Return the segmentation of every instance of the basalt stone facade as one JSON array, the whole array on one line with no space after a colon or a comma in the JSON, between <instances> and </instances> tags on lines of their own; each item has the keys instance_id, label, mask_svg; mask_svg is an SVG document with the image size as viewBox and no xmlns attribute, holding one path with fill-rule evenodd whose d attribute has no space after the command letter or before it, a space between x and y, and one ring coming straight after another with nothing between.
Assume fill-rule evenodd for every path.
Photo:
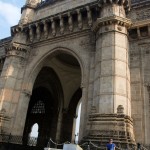
<instances>
[{"instance_id":1,"label":"basalt stone facade","mask_svg":"<svg viewBox=\"0 0 150 150\"><path fill-rule=\"evenodd\" d=\"M74 133L77 115L77 109L80 102L82 102L79 141L85 141L89 140L99 143L100 140L102 146L112 137L119 148L129 148L134 147L136 143L140 143L148 147L150 143L150 67L149 63L150 57L150 0L54 0L46 0L41 2L40 0L27 0L25 5L21 9L22 15L18 25L11 27L11 37L0 41L0 68L1 72L0 81L0 132L4 134L10 134L16 136L23 136L21 143L28 144L28 138L31 132L32 126L36 123L39 125L37 145L41 145L45 146L49 138L59 142L74 141Z\"/></svg>"}]
</instances>

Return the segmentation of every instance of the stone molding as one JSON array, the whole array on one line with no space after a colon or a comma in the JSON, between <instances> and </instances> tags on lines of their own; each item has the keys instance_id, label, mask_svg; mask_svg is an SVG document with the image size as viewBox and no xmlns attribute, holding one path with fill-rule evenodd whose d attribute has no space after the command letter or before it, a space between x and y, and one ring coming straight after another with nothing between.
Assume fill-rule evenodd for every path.
<instances>
[{"instance_id":1,"label":"stone molding","mask_svg":"<svg viewBox=\"0 0 150 150\"><path fill-rule=\"evenodd\" d=\"M32 42L34 41L32 40L37 38L37 41L41 39L41 34L40 27L42 24L43 28L45 40L48 36L48 33L50 29L52 30L50 34L52 34L54 38L55 36L56 38L56 20L59 20L59 33L60 35L64 35L66 33L65 29L64 18L67 17L68 17L68 28L71 33L75 30L74 29L76 30L74 25L74 21L72 16L75 14L77 15L78 28L79 32L81 30L83 30L83 19L86 19L87 25L86 25L87 27L86 28L90 29L92 26L93 25L92 10L93 9L97 10L98 4L96 3L92 3L92 4L79 7L72 10L68 10L68 11L57 14L44 18L41 20L37 20L37 21L26 24L22 24L21 25L22 21L28 22L28 16L24 16L26 17L21 20L20 19L20 24L15 26L11 27L11 34L14 35L17 33L22 32L23 32L30 35L28 35L31 43ZM82 18L82 13L85 12L87 13L87 17L86 18ZM33 32L34 28L33 30L34 27L38 33L37 32L35 33ZM85 27L84 28L85 30Z\"/></svg>"},{"instance_id":2,"label":"stone molding","mask_svg":"<svg viewBox=\"0 0 150 150\"><path fill-rule=\"evenodd\" d=\"M15 42L13 43L12 43L6 47L5 48L6 52L6 56L17 56L25 58L26 54L29 50L29 47L27 45L20 43Z\"/></svg>"},{"instance_id":3,"label":"stone molding","mask_svg":"<svg viewBox=\"0 0 150 150\"><path fill-rule=\"evenodd\" d=\"M150 24L150 19L145 20L139 21L134 22L130 28L131 29L137 28L140 27L149 26Z\"/></svg>"},{"instance_id":4,"label":"stone molding","mask_svg":"<svg viewBox=\"0 0 150 150\"><path fill-rule=\"evenodd\" d=\"M65 12L66 13L57 14L54 16L50 16L41 20L38 20L34 22L32 22L28 24L20 24L12 27L11 30L11 34L14 35L17 33L21 32L25 33L31 43L33 42L37 42L43 40L44 40L50 37L54 39L54 38L59 36L63 36L66 34L68 34L89 29L91 28L93 24L92 11L93 8L96 9L97 5L93 5L95 6L86 6L79 8L77 8L73 10ZM68 17L68 23L66 28L65 22L65 17ZM83 18L82 15L83 12L86 12L87 14L86 18ZM73 20L73 15L76 14L77 16L77 20ZM78 25L78 27L74 26L74 22L76 21ZM59 24L56 24L56 20L59 20ZM24 20L27 22L26 20L28 20L28 17L23 19ZM43 31L41 31L41 28L43 28ZM23 21L21 20L20 20L20 23ZM86 24L84 23L85 21L86 23ZM57 29L59 30L56 30Z\"/></svg>"},{"instance_id":5,"label":"stone molding","mask_svg":"<svg viewBox=\"0 0 150 150\"><path fill-rule=\"evenodd\" d=\"M77 31L77 29L75 29L74 22L73 17L71 17L75 14L77 15L77 19L78 25L76 28L78 28L79 31L92 28L94 19L93 18L93 11L91 10L95 9L97 11L98 4L105 4L105 1L101 1L89 4L76 8L75 8L72 10L68 10L67 12L63 12L60 14L58 14L41 19L43 20L38 20L34 22L32 22L28 24L22 24L12 27L11 30L12 35L13 35L19 32L23 32L29 37L29 41L32 42L38 41L42 39L43 40L48 38L48 34L51 34L53 38L57 36L56 34L56 25L56 20L59 20L60 23L59 26L60 29L57 32L60 32L58 34L62 35L66 34L64 20L65 17L68 17L68 29L71 33L75 30ZM123 26L130 26L131 24L129 19L118 17L120 16L110 16L112 17L104 18L99 18L96 24L98 23L99 25L101 24L106 25L110 23L110 24L115 22L119 23L117 24ZM127 7L126 5L128 0L120 0L116 1L117 0L111 2L114 3L118 5L124 5ZM22 23L22 21L28 22L28 17L27 15L24 19L20 20L20 23ZM86 12L87 14L86 18L83 18L82 15L83 12ZM41 28L40 26L44 27L43 28L43 33L41 33ZM85 25L84 21L86 21L87 24L86 27L84 27ZM51 30L51 33L49 33L49 30ZM35 34L33 30L37 31L35 32ZM51 23L51 26L47 26L50 25ZM82 20L85 19L87 19L86 20Z\"/></svg>"},{"instance_id":6,"label":"stone molding","mask_svg":"<svg viewBox=\"0 0 150 150\"><path fill-rule=\"evenodd\" d=\"M105 26L113 24L117 24L121 26L124 26L128 28L132 25L130 24L132 24L130 19L124 18L119 16L113 15L111 16L102 18L98 18L94 25L93 26L93 31L95 31L96 32L99 28L101 26Z\"/></svg>"},{"instance_id":7,"label":"stone molding","mask_svg":"<svg viewBox=\"0 0 150 150\"><path fill-rule=\"evenodd\" d=\"M94 113L89 115L89 120L87 124L88 130L88 134L85 138L84 140L86 141L88 140L95 141L93 142L101 141L101 145L106 145L106 141L108 141L108 139L113 138L115 142L115 143L120 149L125 148L123 149L128 149L136 145L134 137L133 128L133 119L130 117L124 114L123 115L121 110L121 113L115 114L104 114ZM120 105L119 107L122 109L122 108Z\"/></svg>"},{"instance_id":8,"label":"stone molding","mask_svg":"<svg viewBox=\"0 0 150 150\"><path fill-rule=\"evenodd\" d=\"M97 121L102 120L100 121L105 120L107 119L105 118L110 118L110 119L114 117L121 118L123 118L121 117L128 119L131 123L133 120L131 117L124 114L101 114L97 113L93 113L89 115L89 121Z\"/></svg>"}]
</instances>

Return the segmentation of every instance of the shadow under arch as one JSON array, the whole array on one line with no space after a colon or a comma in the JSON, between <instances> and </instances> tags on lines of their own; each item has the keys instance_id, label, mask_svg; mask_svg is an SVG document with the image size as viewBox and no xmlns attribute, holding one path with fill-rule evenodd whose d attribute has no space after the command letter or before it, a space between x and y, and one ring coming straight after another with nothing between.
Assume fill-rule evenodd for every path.
<instances>
[{"instance_id":1,"label":"shadow under arch","mask_svg":"<svg viewBox=\"0 0 150 150\"><path fill-rule=\"evenodd\" d=\"M46 146L50 138L52 138L55 140L57 135L58 117L61 110L61 107L63 107L63 102L64 98L62 89L61 84L57 75L53 69L49 67L43 67L39 73L35 81L31 98L28 106L28 110L26 118L26 120L23 137L23 141L24 145L28 145L29 137L33 124L38 123L39 127L39 134L37 140L37 146L42 146L42 147Z\"/></svg>"},{"instance_id":2,"label":"shadow under arch","mask_svg":"<svg viewBox=\"0 0 150 150\"><path fill-rule=\"evenodd\" d=\"M78 53L73 50L63 47L57 47L53 49L52 49L46 53L38 60L37 61L34 66L29 73L25 77L25 81L23 82L27 83L24 90L25 91L28 93L31 93L32 92L33 84L38 74L43 66L44 62L47 58L52 58L56 56L57 54L61 53L65 53L73 56L78 62L80 66L81 72L81 85L84 84L84 80L85 68L85 62Z\"/></svg>"}]
</instances>

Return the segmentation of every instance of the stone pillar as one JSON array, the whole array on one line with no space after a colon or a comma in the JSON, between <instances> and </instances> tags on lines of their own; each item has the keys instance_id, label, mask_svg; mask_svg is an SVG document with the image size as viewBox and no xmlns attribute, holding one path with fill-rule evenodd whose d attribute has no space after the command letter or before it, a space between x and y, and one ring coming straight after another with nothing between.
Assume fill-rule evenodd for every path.
<instances>
[{"instance_id":1,"label":"stone pillar","mask_svg":"<svg viewBox=\"0 0 150 150\"><path fill-rule=\"evenodd\" d=\"M101 113L117 113L117 108L119 105L123 105L125 109L125 114L131 116L130 93L130 78L128 62L128 46L127 31L127 27L131 24L130 20L125 17L125 14L123 6L122 7L116 4L105 4L102 8L101 14L101 18L98 18L96 23L94 29L95 30L97 35L96 44L97 59L99 63L99 70L98 75L100 84L98 93L99 97L100 98L96 100L96 104L98 107L98 112Z\"/></svg>"},{"instance_id":2,"label":"stone pillar","mask_svg":"<svg viewBox=\"0 0 150 150\"><path fill-rule=\"evenodd\" d=\"M89 121L88 128L90 132L90 137L96 138L97 137L101 138L103 141L107 141L109 138L113 138L117 143L121 143L122 148L129 148L127 147L135 143L134 139L133 126L131 116L131 109L130 86L130 76L128 60L128 48L127 27L131 26L131 21L126 18L125 9L129 7L128 4L128 0L107 0L109 1L104 0L100 0L99 5L101 8L101 16L97 20L94 25L93 29L96 33L96 45L95 68L95 73L94 94L94 98L93 100L96 107L96 113L91 113Z\"/></svg>"},{"instance_id":3,"label":"stone pillar","mask_svg":"<svg viewBox=\"0 0 150 150\"><path fill-rule=\"evenodd\" d=\"M150 125L150 83L149 81L145 81L145 85L144 86L146 87L143 87L144 91L144 96L145 94L144 101L144 116L143 114L144 122L144 127L143 129L145 130L143 130L145 138L141 138L137 139L139 143L143 143L145 145L150 145L149 136L150 138L150 131L149 133Z\"/></svg>"},{"instance_id":4,"label":"stone pillar","mask_svg":"<svg viewBox=\"0 0 150 150\"><path fill-rule=\"evenodd\" d=\"M24 7L23 6L21 11L22 13L21 18L19 22L20 26L22 24L26 24L32 21L33 21L34 15L34 10L40 2L42 0L26 0L26 3Z\"/></svg>"},{"instance_id":5,"label":"stone pillar","mask_svg":"<svg viewBox=\"0 0 150 150\"><path fill-rule=\"evenodd\" d=\"M81 87L82 89L82 99L81 97L82 101L81 110L80 122L79 133L78 137L78 141L81 141L83 138L84 137L87 135L86 128L85 127L88 119L87 112L87 107L88 105L86 100L87 100L88 93L87 95L87 93L88 89L86 87L88 86L85 86L85 83L82 83Z\"/></svg>"},{"instance_id":6,"label":"stone pillar","mask_svg":"<svg viewBox=\"0 0 150 150\"><path fill-rule=\"evenodd\" d=\"M63 111L61 107L58 117L57 130L56 137L56 141L60 142L61 138L61 135L62 131L61 130L63 117Z\"/></svg>"},{"instance_id":7,"label":"stone pillar","mask_svg":"<svg viewBox=\"0 0 150 150\"><path fill-rule=\"evenodd\" d=\"M13 135L17 135L22 136L24 131L25 124L28 108L31 95L31 93L27 91L21 91L20 94L19 100L16 111L13 121L11 134Z\"/></svg>"},{"instance_id":8,"label":"stone pillar","mask_svg":"<svg viewBox=\"0 0 150 150\"><path fill-rule=\"evenodd\" d=\"M5 124L6 123L2 123L2 128L6 129L5 130L4 132L10 134L12 130L13 120L14 122L15 115L17 108L20 95L22 86L22 80L24 73L25 58L28 50L28 47L25 45L19 43L15 43L10 44L10 46L6 48L7 54L6 53L6 58L2 72L0 80L1 84L0 103L0 110L3 110L5 113L5 117L9 118L9 123Z\"/></svg>"}]
</instances>

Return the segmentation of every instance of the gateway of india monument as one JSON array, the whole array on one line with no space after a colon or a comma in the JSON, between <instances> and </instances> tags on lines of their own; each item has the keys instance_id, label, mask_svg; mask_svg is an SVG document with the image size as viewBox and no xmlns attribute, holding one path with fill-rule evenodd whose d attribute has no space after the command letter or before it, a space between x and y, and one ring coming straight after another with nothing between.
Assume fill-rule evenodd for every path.
<instances>
[{"instance_id":1,"label":"gateway of india monument","mask_svg":"<svg viewBox=\"0 0 150 150\"><path fill-rule=\"evenodd\" d=\"M150 0L43 0L27 0L21 11L22 15L16 26L11 27L11 37L0 40L0 139L0 143L5 145L9 143L13 146L20 146L19 150L22 150L21 146L30 147L29 139L32 128L34 124L38 124L38 136L35 147L42 147L41 150L45 147L50 139L58 143L75 140L75 131L77 112L80 103L82 103L80 124L79 131L79 143L92 142L100 148L91 148L91 150L103 150L109 139L112 138L118 149L125 149L130 150L140 144L150 150Z\"/></svg>"}]
</instances>

